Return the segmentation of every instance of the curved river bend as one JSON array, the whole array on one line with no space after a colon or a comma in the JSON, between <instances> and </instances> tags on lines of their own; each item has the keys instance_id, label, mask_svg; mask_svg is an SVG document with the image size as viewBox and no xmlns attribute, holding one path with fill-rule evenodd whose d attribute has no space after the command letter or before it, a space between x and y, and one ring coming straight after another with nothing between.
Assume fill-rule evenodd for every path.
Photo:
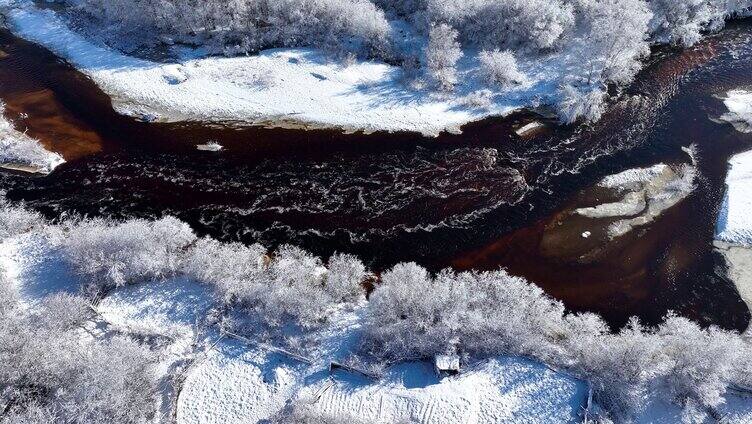
<instances>
[{"instance_id":1,"label":"curved river bend","mask_svg":"<svg viewBox=\"0 0 752 424\"><path fill-rule=\"evenodd\" d=\"M653 324L671 310L727 328L745 329L751 315L731 283L723 277L722 262L712 251L714 224L723 193L727 157L752 146L751 137L710 121L724 112L722 102L714 96L752 83L752 22L739 22L686 51L663 50L655 52L649 66L599 123L591 127L559 128L553 125L529 138L516 137L513 130L538 117L528 112L468 125L462 134L429 139L411 134L343 134L333 131L300 131L257 128L220 128L197 124L146 124L115 114L108 99L90 81L44 49L0 31L0 44L9 57L0 61L0 97L8 103L7 115L53 150L63 153L68 162L43 179L0 173L0 185L12 200L22 200L54 219L66 212L120 218L174 215L190 223L198 232L224 240L259 242L271 247L286 243L298 245L324 257L336 251L358 254L376 271L400 261L416 261L435 271L448 265L460 269L508 269L533 281L574 310L599 312L615 327L634 314ZM574 256L552 255L541 246L545 230L605 175L658 163L681 164L688 160L682 148L695 145L699 176L698 187L689 197L648 226L601 247L597 259L585 262ZM221 152L197 151L196 146L214 139L226 148Z\"/></svg>"}]
</instances>

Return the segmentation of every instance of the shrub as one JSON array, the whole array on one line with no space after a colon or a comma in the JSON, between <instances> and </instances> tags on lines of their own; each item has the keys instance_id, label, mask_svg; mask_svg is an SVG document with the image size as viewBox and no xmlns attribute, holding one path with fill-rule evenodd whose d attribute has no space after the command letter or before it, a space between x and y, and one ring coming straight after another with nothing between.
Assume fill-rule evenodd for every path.
<instances>
[{"instance_id":1,"label":"shrub","mask_svg":"<svg viewBox=\"0 0 752 424\"><path fill-rule=\"evenodd\" d=\"M225 300L230 303L237 299L242 299L252 297L259 284L263 283L263 276L265 272L265 259L266 249L258 244L249 246L238 243L222 243L209 238L203 238L198 241L187 256L182 271L187 275L197 280L212 285Z\"/></svg>"},{"instance_id":2,"label":"shrub","mask_svg":"<svg viewBox=\"0 0 752 424\"><path fill-rule=\"evenodd\" d=\"M503 51L495 50L493 51L482 51L478 57L480 64L480 69L481 75L493 84L503 87L513 85L524 83L525 77L519 70L514 54L510 50Z\"/></svg>"},{"instance_id":3,"label":"shrub","mask_svg":"<svg viewBox=\"0 0 752 424\"><path fill-rule=\"evenodd\" d=\"M384 56L390 50L389 41L390 28L382 11L367 0L234 0L230 2L215 0L86 0L79 4L71 1L80 13L93 19L100 25L109 25L120 36L109 41L116 43L126 34L126 39L140 38L144 42L154 41L159 36L192 43L205 43L214 46L214 53L232 52L236 54L254 52L267 47L324 45L328 43L345 50Z\"/></svg>"},{"instance_id":4,"label":"shrub","mask_svg":"<svg viewBox=\"0 0 752 424\"><path fill-rule=\"evenodd\" d=\"M195 241L196 237L188 225L172 217L167 217L156 221L133 220L118 224L104 220L95 220L83 222L71 228L63 243L64 253L77 272L85 278L84 291L92 296L96 296L107 290L133 282L165 278L175 274L180 269L185 251L189 245Z\"/></svg>"},{"instance_id":5,"label":"shrub","mask_svg":"<svg viewBox=\"0 0 752 424\"><path fill-rule=\"evenodd\" d=\"M306 329L316 326L325 320L331 308L344 301L351 301L363 291L360 285L365 269L358 261L349 256L335 255L330 261L333 270L327 270L319 259L301 249L290 246L282 246L273 256L267 268L255 285L253 290L248 290L238 299L242 306L271 327L279 327L290 321Z\"/></svg>"},{"instance_id":6,"label":"shrub","mask_svg":"<svg viewBox=\"0 0 752 424\"><path fill-rule=\"evenodd\" d=\"M6 200L2 191L0 191L0 243L3 239L12 237L33 229L34 228L44 225L45 221L43 217L39 214L29 210L21 206L16 206L12 205Z\"/></svg>"},{"instance_id":7,"label":"shrub","mask_svg":"<svg viewBox=\"0 0 752 424\"><path fill-rule=\"evenodd\" d=\"M750 379L750 344L739 335L714 328L703 329L686 319L670 315L658 328L645 328L635 318L618 333L612 333L600 317L592 314L567 314L562 304L548 297L537 287L504 272L460 273L444 271L433 277L417 264L400 264L383 274L381 283L371 295L363 328L362 352L378 360L389 362L430 357L450 350L475 358L507 354L531 356L551 365L565 368L592 383L597 404L607 409L616 422L628 422L644 409L653 390L661 388L667 399L685 408L685 415L706 419L707 411L721 404L729 385L747 385Z\"/></svg>"},{"instance_id":8,"label":"shrub","mask_svg":"<svg viewBox=\"0 0 752 424\"><path fill-rule=\"evenodd\" d=\"M83 300L67 296L44 300L42 308L29 315L15 306L12 314L6 314L0 322L0 388L0 404L9 406L1 422L62 422L75 424L94 423L144 423L155 415L157 385L150 351L133 341L120 337L104 340L82 339L79 333L71 327L78 318L64 308L85 304ZM63 324L56 320L65 316Z\"/></svg>"}]
</instances>

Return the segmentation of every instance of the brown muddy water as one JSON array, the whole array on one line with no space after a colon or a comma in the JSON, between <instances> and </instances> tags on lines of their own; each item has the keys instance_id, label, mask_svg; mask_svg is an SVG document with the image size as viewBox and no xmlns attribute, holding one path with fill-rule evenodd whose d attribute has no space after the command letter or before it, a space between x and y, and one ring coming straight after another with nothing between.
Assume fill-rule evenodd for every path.
<instances>
[{"instance_id":1,"label":"brown muddy water","mask_svg":"<svg viewBox=\"0 0 752 424\"><path fill-rule=\"evenodd\" d=\"M0 61L0 97L8 103L7 113L20 127L69 160L48 177L36 178L0 173L0 188L52 218L71 213L119 218L174 215L190 223L198 232L224 240L262 243L272 248L285 243L296 244L324 257L336 251L357 254L376 271L402 261L415 261L435 271L444 267L487 270L504 267L537 283L572 310L600 312L615 328L634 315L654 324L671 309L705 323L740 330L747 327L751 314L729 281L712 249L714 223L722 197L728 156L751 147L752 138L709 120L724 113L722 102L713 96L752 83L752 21L738 22L689 51L657 50L648 67L599 123L590 127L560 128L553 125L529 138L518 138L512 131L536 117L531 113L520 113L504 119L492 119L466 126L462 134L429 139L413 134L342 134L336 131L306 131L208 126L197 123L174 124L144 123L115 114L108 99L89 80L45 50L0 30L0 48L9 55ZM589 188L607 175L635 167L689 162L681 148L696 144L699 174L698 188L688 198L650 224L611 242L602 242L583 260L578 223L565 224L564 237L546 238L570 208L591 202ZM214 139L226 148L220 152L200 152L195 147Z\"/></svg>"}]
</instances>

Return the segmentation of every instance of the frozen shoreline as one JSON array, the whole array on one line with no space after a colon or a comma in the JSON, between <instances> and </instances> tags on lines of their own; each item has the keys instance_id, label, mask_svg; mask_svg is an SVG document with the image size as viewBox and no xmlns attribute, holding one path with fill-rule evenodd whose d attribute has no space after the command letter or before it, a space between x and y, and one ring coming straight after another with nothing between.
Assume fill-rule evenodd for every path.
<instances>
[{"instance_id":1,"label":"frozen shoreline","mask_svg":"<svg viewBox=\"0 0 752 424\"><path fill-rule=\"evenodd\" d=\"M716 249L724 258L727 268L727 277L735 284L740 295L747 305L752 309L752 216L748 213L752 205L752 150L732 156L728 161L729 169L726 179L726 189L716 225L715 244ZM723 100L729 111L722 116L721 120L731 123L738 131L746 133L752 132L752 93L741 90L731 90Z\"/></svg>"},{"instance_id":2,"label":"frozen shoreline","mask_svg":"<svg viewBox=\"0 0 752 424\"><path fill-rule=\"evenodd\" d=\"M66 60L93 80L112 100L114 108L120 113L149 121L199 121L228 124L302 128L337 128L346 131L410 131L433 137L444 131L459 132L460 126L492 116L504 116L523 108L552 102L563 77L560 69L569 69L578 73L576 48L544 57L519 58L519 67L527 76L522 85L493 91L486 89L475 69L475 52L468 52L459 64L460 82L452 94L441 95L425 90L408 88L402 68L373 61L359 61L347 66L331 60L323 52L305 48L270 49L253 56L228 58L204 56L201 50L173 47L175 53L183 59L175 63L159 63L128 56L113 49L96 44L70 29L62 18L52 11L37 8L31 1L0 0L0 12L5 16L8 28L17 36L44 46Z\"/></svg>"},{"instance_id":3,"label":"frozen shoreline","mask_svg":"<svg viewBox=\"0 0 752 424\"><path fill-rule=\"evenodd\" d=\"M65 162L63 158L59 154L46 150L38 141L15 129L13 125L8 119L3 116L4 106L0 102L0 168L12 171L30 173L47 174L53 171L56 167Z\"/></svg>"},{"instance_id":4,"label":"frozen shoreline","mask_svg":"<svg viewBox=\"0 0 752 424\"><path fill-rule=\"evenodd\" d=\"M723 100L729 111L720 118L723 121L730 123L738 130L745 133L752 133L752 92L744 90L731 90Z\"/></svg>"}]
</instances>

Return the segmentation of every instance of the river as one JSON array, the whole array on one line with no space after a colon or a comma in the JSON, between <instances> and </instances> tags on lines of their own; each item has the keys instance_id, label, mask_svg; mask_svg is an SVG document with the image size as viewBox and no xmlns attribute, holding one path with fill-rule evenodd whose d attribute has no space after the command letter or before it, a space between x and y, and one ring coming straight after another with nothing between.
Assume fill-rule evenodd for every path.
<instances>
[{"instance_id":1,"label":"river","mask_svg":"<svg viewBox=\"0 0 752 424\"><path fill-rule=\"evenodd\" d=\"M571 310L600 312L616 328L633 315L655 324L671 309L706 324L741 330L747 327L751 315L732 284L723 275L723 262L712 250L715 217L722 199L727 157L752 146L752 138L711 120L725 112L719 96L731 89L752 85L752 21L740 21L688 50L657 49L635 83L620 95L600 122L591 126L561 127L528 111L467 125L460 135L446 134L434 139L412 134L345 134L335 131L216 127L197 123L144 123L114 113L107 97L92 82L46 50L0 30L0 48L9 55L0 61L0 97L6 102L9 117L52 150L62 153L68 161L46 178L0 173L0 186L12 200L22 200L54 220L65 213L120 218L173 215L188 222L197 232L228 241L259 242L271 248L288 242L325 257L335 252L355 253L377 272L401 261L415 261L435 271L444 268L488 270L504 267L537 283ZM700 183L692 195L651 224L603 247L595 260L585 262L567 253L570 246L560 244L556 255L541 247L545 228L604 176L635 167L688 162L684 147L696 145ZM513 130L533 119L543 120L548 127L529 138L516 137ZM197 151L196 145L215 140L225 147L221 152Z\"/></svg>"}]
</instances>

